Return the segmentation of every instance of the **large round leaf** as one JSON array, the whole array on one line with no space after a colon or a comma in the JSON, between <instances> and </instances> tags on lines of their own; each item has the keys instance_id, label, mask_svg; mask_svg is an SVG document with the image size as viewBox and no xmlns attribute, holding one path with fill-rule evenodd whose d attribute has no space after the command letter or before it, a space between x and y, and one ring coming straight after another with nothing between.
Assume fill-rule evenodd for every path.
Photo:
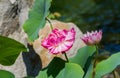
<instances>
[{"instance_id":1,"label":"large round leaf","mask_svg":"<svg viewBox=\"0 0 120 78\"><path fill-rule=\"evenodd\" d=\"M90 65L84 77L85 78L92 78L93 73L94 69L93 68L93 64L90 64Z\"/></svg>"},{"instance_id":2,"label":"large round leaf","mask_svg":"<svg viewBox=\"0 0 120 78\"><path fill-rule=\"evenodd\" d=\"M51 0L35 0L33 8L30 10L29 14L29 18L28 19L23 26L24 30L28 35L29 40L32 41L33 41L38 38L38 33L40 29L40 28L44 27L45 23L46 23L45 19L49 13L49 9L51 2Z\"/></svg>"},{"instance_id":3,"label":"large round leaf","mask_svg":"<svg viewBox=\"0 0 120 78\"><path fill-rule=\"evenodd\" d=\"M84 72L80 66L80 65L73 63L66 63L65 68L60 72L56 78L83 78Z\"/></svg>"},{"instance_id":4,"label":"large round leaf","mask_svg":"<svg viewBox=\"0 0 120 78\"><path fill-rule=\"evenodd\" d=\"M15 77L11 72L3 70L0 70L0 78L15 78Z\"/></svg>"},{"instance_id":5,"label":"large round leaf","mask_svg":"<svg viewBox=\"0 0 120 78\"><path fill-rule=\"evenodd\" d=\"M20 53L20 52L24 51L25 53L27 50L27 48L22 44L12 39L2 36L0 36L0 64L5 65L12 65L13 64Z\"/></svg>"},{"instance_id":6,"label":"large round leaf","mask_svg":"<svg viewBox=\"0 0 120 78\"><path fill-rule=\"evenodd\" d=\"M98 63L96 67L96 71L95 78L100 78L104 75L111 72L119 65L120 65L120 52L115 54L114 54L107 59L102 61L103 62Z\"/></svg>"},{"instance_id":7,"label":"large round leaf","mask_svg":"<svg viewBox=\"0 0 120 78\"><path fill-rule=\"evenodd\" d=\"M95 53L96 49L96 47L94 46L86 46L84 47L79 49L76 55L77 56L73 56L75 57L69 59L70 61L70 62L79 64L83 69L89 57L93 55Z\"/></svg>"},{"instance_id":8,"label":"large round leaf","mask_svg":"<svg viewBox=\"0 0 120 78\"><path fill-rule=\"evenodd\" d=\"M37 77L35 78L48 78L47 71L48 70L43 70L45 71L40 71Z\"/></svg>"},{"instance_id":9,"label":"large round leaf","mask_svg":"<svg viewBox=\"0 0 120 78\"><path fill-rule=\"evenodd\" d=\"M36 78L56 78L51 76L48 77L47 72L47 70L43 70L42 72L41 70Z\"/></svg>"},{"instance_id":10,"label":"large round leaf","mask_svg":"<svg viewBox=\"0 0 120 78\"><path fill-rule=\"evenodd\" d=\"M66 61L58 57L54 57L54 58L50 63L48 66L47 71L48 76L53 76L55 78L59 73L65 66L65 63Z\"/></svg>"},{"instance_id":11,"label":"large round leaf","mask_svg":"<svg viewBox=\"0 0 120 78\"><path fill-rule=\"evenodd\" d=\"M54 57L54 58L46 68L39 72L39 76L38 74L37 78L56 78L56 77L59 73L65 66L65 63L66 61L58 57Z\"/></svg>"}]
</instances>

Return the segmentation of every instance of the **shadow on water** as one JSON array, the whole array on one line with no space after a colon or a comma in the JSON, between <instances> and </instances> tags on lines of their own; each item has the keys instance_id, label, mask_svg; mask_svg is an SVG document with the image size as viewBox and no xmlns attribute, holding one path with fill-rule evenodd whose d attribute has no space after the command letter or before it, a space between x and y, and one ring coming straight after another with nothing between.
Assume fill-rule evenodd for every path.
<instances>
[{"instance_id":1,"label":"shadow on water","mask_svg":"<svg viewBox=\"0 0 120 78\"><path fill-rule=\"evenodd\" d=\"M52 13L57 12L61 14L61 17L57 18L59 20L67 22L72 22L76 24L83 32L94 30L102 29L103 33L103 38L101 42L102 49L109 51L112 53L114 53L118 51L120 51L120 0L73 0L53 0L52 5L52 7L50 9Z\"/></svg>"}]
</instances>

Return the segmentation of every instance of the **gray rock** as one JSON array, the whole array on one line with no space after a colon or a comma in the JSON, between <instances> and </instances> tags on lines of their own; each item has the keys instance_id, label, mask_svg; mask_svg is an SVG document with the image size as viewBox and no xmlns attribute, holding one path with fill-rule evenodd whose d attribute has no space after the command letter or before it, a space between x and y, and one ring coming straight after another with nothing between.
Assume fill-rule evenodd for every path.
<instances>
[{"instance_id":1,"label":"gray rock","mask_svg":"<svg viewBox=\"0 0 120 78\"><path fill-rule=\"evenodd\" d=\"M26 0L0 0L0 35L7 36L16 40L26 45L27 43L27 37L25 33L23 32L22 27L23 24L27 18L28 15L29 5L28 5ZM15 63L11 66L6 66L0 65L0 69L7 70L11 72L15 75L15 78L22 78L26 76L27 75L26 70L25 64L24 64L22 55L20 54Z\"/></svg>"}]
</instances>

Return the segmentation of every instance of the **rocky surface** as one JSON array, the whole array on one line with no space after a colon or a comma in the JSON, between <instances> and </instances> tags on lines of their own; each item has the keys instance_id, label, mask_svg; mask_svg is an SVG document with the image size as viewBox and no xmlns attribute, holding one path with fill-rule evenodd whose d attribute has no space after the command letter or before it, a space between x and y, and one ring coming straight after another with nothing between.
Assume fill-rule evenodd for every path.
<instances>
[{"instance_id":1,"label":"rocky surface","mask_svg":"<svg viewBox=\"0 0 120 78\"><path fill-rule=\"evenodd\" d=\"M22 28L22 26L25 20L27 19L29 7L26 0L0 0L0 35L7 36L12 38L16 40L21 42L22 43L26 45L27 41L26 40L26 35L21 28ZM11 71L13 73L14 73L16 78L21 78L27 75L26 70L25 64L24 64L22 55L20 54L15 63L11 66L4 66L0 65L0 69Z\"/></svg>"}]
</instances>

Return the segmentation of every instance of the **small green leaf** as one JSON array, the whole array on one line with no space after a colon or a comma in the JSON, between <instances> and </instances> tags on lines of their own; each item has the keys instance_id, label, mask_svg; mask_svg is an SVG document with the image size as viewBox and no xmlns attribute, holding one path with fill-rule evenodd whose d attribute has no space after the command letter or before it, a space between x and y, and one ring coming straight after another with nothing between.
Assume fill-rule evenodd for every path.
<instances>
[{"instance_id":1,"label":"small green leaf","mask_svg":"<svg viewBox=\"0 0 120 78\"><path fill-rule=\"evenodd\" d=\"M96 71L95 78L101 78L102 76L111 72L119 65L120 65L120 52L119 52L115 54L114 54L107 59L102 61L99 63L98 63L96 67Z\"/></svg>"},{"instance_id":2,"label":"small green leaf","mask_svg":"<svg viewBox=\"0 0 120 78\"><path fill-rule=\"evenodd\" d=\"M49 14L49 10L51 2L51 0L35 0L33 8L31 9L29 13L29 17L27 21L24 23L23 27L24 31L28 34L28 37L30 41L33 41L38 38L38 33L41 27L42 28L43 28L46 22L45 19L48 15Z\"/></svg>"},{"instance_id":3,"label":"small green leaf","mask_svg":"<svg viewBox=\"0 0 120 78\"><path fill-rule=\"evenodd\" d=\"M3 70L0 70L0 78L15 78L15 77L11 72Z\"/></svg>"},{"instance_id":4,"label":"small green leaf","mask_svg":"<svg viewBox=\"0 0 120 78\"><path fill-rule=\"evenodd\" d=\"M21 52L23 51L24 52L28 51L27 50L27 48L22 44L12 39L2 36L0 36L0 64L5 65L12 65L13 64L20 53Z\"/></svg>"},{"instance_id":5,"label":"small green leaf","mask_svg":"<svg viewBox=\"0 0 120 78\"><path fill-rule=\"evenodd\" d=\"M84 47L79 49L76 55L77 56L75 56L72 58L70 58L70 62L79 64L83 69L86 63L88 58L94 54L96 50L96 47L94 46L86 46Z\"/></svg>"},{"instance_id":6,"label":"small green leaf","mask_svg":"<svg viewBox=\"0 0 120 78\"><path fill-rule=\"evenodd\" d=\"M65 68L60 72L56 78L83 78L84 72L80 66L80 65L73 63L66 63Z\"/></svg>"}]
</instances>

